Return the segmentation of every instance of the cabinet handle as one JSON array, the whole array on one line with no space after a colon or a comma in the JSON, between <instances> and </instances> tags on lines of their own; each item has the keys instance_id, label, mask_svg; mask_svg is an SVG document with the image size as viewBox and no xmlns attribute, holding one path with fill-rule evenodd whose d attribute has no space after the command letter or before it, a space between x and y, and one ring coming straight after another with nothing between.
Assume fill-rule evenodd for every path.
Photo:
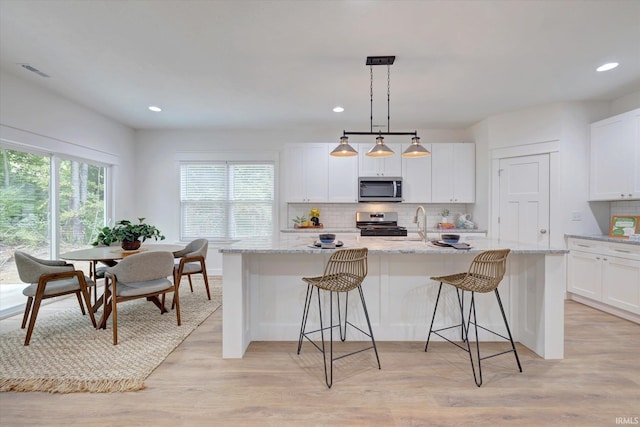
<instances>
[{"instance_id":1,"label":"cabinet handle","mask_svg":"<svg viewBox=\"0 0 640 427\"><path fill-rule=\"evenodd\" d=\"M631 253L631 251L627 250L618 249L614 249L614 251L618 252L627 253Z\"/></svg>"},{"instance_id":2,"label":"cabinet handle","mask_svg":"<svg viewBox=\"0 0 640 427\"><path fill-rule=\"evenodd\" d=\"M542 234L546 234L547 230L545 229L541 229L540 232Z\"/></svg>"},{"instance_id":3,"label":"cabinet handle","mask_svg":"<svg viewBox=\"0 0 640 427\"><path fill-rule=\"evenodd\" d=\"M607 261L608 259L607 258L603 258L603 261Z\"/></svg>"},{"instance_id":4,"label":"cabinet handle","mask_svg":"<svg viewBox=\"0 0 640 427\"><path fill-rule=\"evenodd\" d=\"M600 257L596 257L596 260L600 260Z\"/></svg>"},{"instance_id":5,"label":"cabinet handle","mask_svg":"<svg viewBox=\"0 0 640 427\"><path fill-rule=\"evenodd\" d=\"M632 197L632 194L629 194L629 197Z\"/></svg>"},{"instance_id":6,"label":"cabinet handle","mask_svg":"<svg viewBox=\"0 0 640 427\"><path fill-rule=\"evenodd\" d=\"M624 198L625 197L624 194L620 194L622 195L620 196Z\"/></svg>"},{"instance_id":7,"label":"cabinet handle","mask_svg":"<svg viewBox=\"0 0 640 427\"><path fill-rule=\"evenodd\" d=\"M577 244L577 246L588 248L592 247L591 246L583 244Z\"/></svg>"}]
</instances>

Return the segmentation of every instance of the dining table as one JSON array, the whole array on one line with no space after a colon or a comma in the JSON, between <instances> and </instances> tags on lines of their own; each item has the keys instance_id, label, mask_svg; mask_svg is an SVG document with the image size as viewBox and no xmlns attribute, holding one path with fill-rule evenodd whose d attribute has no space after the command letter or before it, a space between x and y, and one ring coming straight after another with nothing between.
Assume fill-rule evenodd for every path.
<instances>
[{"instance_id":1,"label":"dining table","mask_svg":"<svg viewBox=\"0 0 640 427\"><path fill-rule=\"evenodd\" d=\"M119 261L129 256L145 252L154 251L161 251L174 252L183 249L184 245L170 244L142 244L139 249L133 250L125 250L119 245L104 246L102 245L89 248L78 249L60 254L60 258L71 261L82 261L89 262L90 269L89 276L97 284L97 264L101 263L107 266L113 266ZM105 289L103 294L99 299L96 295L94 306L92 308L94 313L104 304L105 308L97 328L102 329L106 328L106 322L111 312L110 305L106 304L110 294L105 278ZM146 298L155 304L164 314L167 311L163 304L157 296Z\"/></svg>"}]
</instances>

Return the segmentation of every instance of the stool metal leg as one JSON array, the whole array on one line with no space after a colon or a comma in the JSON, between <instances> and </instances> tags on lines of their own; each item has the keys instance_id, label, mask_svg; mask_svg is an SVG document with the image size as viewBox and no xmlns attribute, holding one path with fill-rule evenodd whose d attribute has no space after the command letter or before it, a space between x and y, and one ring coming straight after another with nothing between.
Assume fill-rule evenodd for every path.
<instances>
[{"instance_id":1,"label":"stool metal leg","mask_svg":"<svg viewBox=\"0 0 640 427\"><path fill-rule=\"evenodd\" d=\"M369 316L365 301L363 292L361 287L359 284L358 288L363 308L368 327L369 331L369 335L371 339L373 347L376 357L379 369L381 369L381 366L378 353L377 348L373 334Z\"/></svg>"},{"instance_id":2,"label":"stool metal leg","mask_svg":"<svg viewBox=\"0 0 640 427\"><path fill-rule=\"evenodd\" d=\"M301 326L298 345L297 354L300 354L302 343L304 337L304 333L308 316L309 309L313 291L313 286L310 284L308 284L307 290L305 298L305 303L302 317Z\"/></svg>"},{"instance_id":3,"label":"stool metal leg","mask_svg":"<svg viewBox=\"0 0 640 427\"><path fill-rule=\"evenodd\" d=\"M434 322L436 315L439 300L442 288L443 283L441 281L440 283L436 300L434 310L430 327L424 351L427 352L431 334L432 334Z\"/></svg>"},{"instance_id":4,"label":"stool metal leg","mask_svg":"<svg viewBox=\"0 0 640 427\"><path fill-rule=\"evenodd\" d=\"M512 350L514 353L518 367L520 372L522 372L522 369L518 355L510 330L506 317L499 293L496 287L495 293L501 312L505 325L508 334L509 340L511 344Z\"/></svg>"}]
</instances>

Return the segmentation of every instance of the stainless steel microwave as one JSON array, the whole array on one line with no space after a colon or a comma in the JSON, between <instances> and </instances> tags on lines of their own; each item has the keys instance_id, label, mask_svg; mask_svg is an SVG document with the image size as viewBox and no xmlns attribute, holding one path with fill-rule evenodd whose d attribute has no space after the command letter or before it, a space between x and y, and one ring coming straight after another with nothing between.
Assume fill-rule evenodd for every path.
<instances>
[{"instance_id":1,"label":"stainless steel microwave","mask_svg":"<svg viewBox=\"0 0 640 427\"><path fill-rule=\"evenodd\" d=\"M358 202L402 202L402 177L359 177L358 187L359 189L359 193Z\"/></svg>"}]
</instances>

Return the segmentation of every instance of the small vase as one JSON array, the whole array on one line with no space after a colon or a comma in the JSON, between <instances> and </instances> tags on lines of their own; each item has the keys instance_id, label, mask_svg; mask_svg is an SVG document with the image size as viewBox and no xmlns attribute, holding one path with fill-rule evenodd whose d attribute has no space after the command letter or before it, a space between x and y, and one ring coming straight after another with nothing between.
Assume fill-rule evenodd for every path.
<instances>
[{"instance_id":1,"label":"small vase","mask_svg":"<svg viewBox=\"0 0 640 427\"><path fill-rule=\"evenodd\" d=\"M141 246L141 242L140 240L136 240L134 241L122 241L122 245L121 246L123 250L137 250Z\"/></svg>"}]
</instances>

